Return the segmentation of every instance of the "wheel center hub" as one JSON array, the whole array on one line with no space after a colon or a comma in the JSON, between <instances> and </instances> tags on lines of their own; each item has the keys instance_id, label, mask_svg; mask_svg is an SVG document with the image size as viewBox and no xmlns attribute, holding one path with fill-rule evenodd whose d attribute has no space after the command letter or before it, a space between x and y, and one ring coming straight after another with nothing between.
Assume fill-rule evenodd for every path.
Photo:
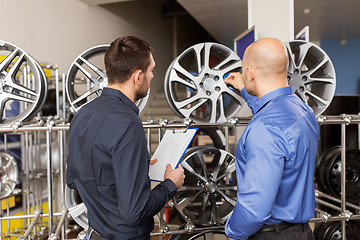
<instances>
[{"instance_id":1,"label":"wheel center hub","mask_svg":"<svg viewBox=\"0 0 360 240\"><path fill-rule=\"evenodd\" d=\"M215 89L216 85L215 81L211 78L208 78L204 80L204 87L206 90L213 91Z\"/></svg>"},{"instance_id":2,"label":"wheel center hub","mask_svg":"<svg viewBox=\"0 0 360 240\"><path fill-rule=\"evenodd\" d=\"M216 184L214 182L210 181L211 182L207 182L205 185L205 188L208 192L213 193L216 191Z\"/></svg>"}]
</instances>

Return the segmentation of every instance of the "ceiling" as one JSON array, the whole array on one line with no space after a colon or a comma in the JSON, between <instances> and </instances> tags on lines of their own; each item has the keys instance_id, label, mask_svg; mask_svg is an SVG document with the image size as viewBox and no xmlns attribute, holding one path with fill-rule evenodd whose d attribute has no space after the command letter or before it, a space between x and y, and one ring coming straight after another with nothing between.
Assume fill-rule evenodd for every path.
<instances>
[{"instance_id":1,"label":"ceiling","mask_svg":"<svg viewBox=\"0 0 360 240\"><path fill-rule=\"evenodd\" d=\"M310 41L315 41L332 39L353 38L360 38L360 0L294 0L294 26L295 34L306 26L310 26ZM243 32L248 28L247 13L247 0L177 0L212 36L220 42L227 45L232 45L233 39ZM80 0L90 5L97 5L116 2L134 1L132 0Z\"/></svg>"},{"instance_id":2,"label":"ceiling","mask_svg":"<svg viewBox=\"0 0 360 240\"><path fill-rule=\"evenodd\" d=\"M360 38L360 0L294 0L294 24L295 34L299 32L303 27L310 26L310 41L314 41L331 39L352 38ZM177 0L202 26L220 42L227 44L231 44L233 39L248 28L247 13L247 0Z\"/></svg>"}]
</instances>

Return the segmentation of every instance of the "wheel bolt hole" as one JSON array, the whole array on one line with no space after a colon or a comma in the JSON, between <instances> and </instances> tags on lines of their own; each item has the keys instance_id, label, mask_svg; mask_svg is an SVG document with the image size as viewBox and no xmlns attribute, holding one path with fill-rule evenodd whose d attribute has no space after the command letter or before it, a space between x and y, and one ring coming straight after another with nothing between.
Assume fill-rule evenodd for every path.
<instances>
[{"instance_id":1,"label":"wheel bolt hole","mask_svg":"<svg viewBox=\"0 0 360 240\"><path fill-rule=\"evenodd\" d=\"M216 91L220 91L220 87L218 86L216 87L215 88Z\"/></svg>"},{"instance_id":2,"label":"wheel bolt hole","mask_svg":"<svg viewBox=\"0 0 360 240\"><path fill-rule=\"evenodd\" d=\"M207 74L206 72L204 75L204 78L208 78L209 76L208 72Z\"/></svg>"},{"instance_id":3,"label":"wheel bolt hole","mask_svg":"<svg viewBox=\"0 0 360 240\"><path fill-rule=\"evenodd\" d=\"M215 76L214 79L216 81L220 80L219 79L219 76Z\"/></svg>"},{"instance_id":4,"label":"wheel bolt hole","mask_svg":"<svg viewBox=\"0 0 360 240\"><path fill-rule=\"evenodd\" d=\"M295 69L294 74L297 74L295 75L299 74L299 70L297 69Z\"/></svg>"},{"instance_id":5,"label":"wheel bolt hole","mask_svg":"<svg viewBox=\"0 0 360 240\"><path fill-rule=\"evenodd\" d=\"M307 81L307 76L303 76L302 79L303 81Z\"/></svg>"},{"instance_id":6,"label":"wheel bolt hole","mask_svg":"<svg viewBox=\"0 0 360 240\"><path fill-rule=\"evenodd\" d=\"M289 76L287 76L287 80L290 81L291 79L291 77Z\"/></svg>"},{"instance_id":7,"label":"wheel bolt hole","mask_svg":"<svg viewBox=\"0 0 360 240\"><path fill-rule=\"evenodd\" d=\"M299 86L299 91L302 92L304 91L304 87L302 85L300 88Z\"/></svg>"},{"instance_id":8,"label":"wheel bolt hole","mask_svg":"<svg viewBox=\"0 0 360 240\"><path fill-rule=\"evenodd\" d=\"M211 92L210 91L206 91L206 93L209 97L211 94Z\"/></svg>"},{"instance_id":9,"label":"wheel bolt hole","mask_svg":"<svg viewBox=\"0 0 360 240\"><path fill-rule=\"evenodd\" d=\"M203 83L201 83L203 82L199 83L199 85L202 89L203 87Z\"/></svg>"}]
</instances>

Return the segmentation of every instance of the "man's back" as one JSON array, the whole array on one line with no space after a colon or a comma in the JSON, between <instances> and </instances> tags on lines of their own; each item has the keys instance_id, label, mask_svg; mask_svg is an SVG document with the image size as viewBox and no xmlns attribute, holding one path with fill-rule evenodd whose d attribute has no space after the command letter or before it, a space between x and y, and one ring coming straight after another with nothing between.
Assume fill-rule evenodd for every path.
<instances>
[{"instance_id":1,"label":"man's back","mask_svg":"<svg viewBox=\"0 0 360 240\"><path fill-rule=\"evenodd\" d=\"M152 198L148 176L149 159L144 132L141 122L137 115L138 110L135 104L119 91L114 89L104 89L103 94L82 108L72 120L71 125L69 144L68 173L68 185L77 189L88 210L89 225L102 236L111 239L147 239L148 234L153 228L153 217L169 199L168 193L175 189L166 189L166 186L162 186L162 194L155 194L155 199L148 198ZM154 203L156 199L159 203Z\"/></svg>"}]
</instances>

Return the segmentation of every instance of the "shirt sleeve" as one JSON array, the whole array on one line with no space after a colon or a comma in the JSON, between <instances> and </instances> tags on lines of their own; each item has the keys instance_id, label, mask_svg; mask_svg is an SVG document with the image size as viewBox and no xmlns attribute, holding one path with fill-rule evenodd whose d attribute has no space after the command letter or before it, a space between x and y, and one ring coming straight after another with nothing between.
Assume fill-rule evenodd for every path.
<instances>
[{"instance_id":1,"label":"shirt sleeve","mask_svg":"<svg viewBox=\"0 0 360 240\"><path fill-rule=\"evenodd\" d=\"M244 240L258 231L263 226L265 221L269 219L281 181L285 160L288 155L286 148L286 142L285 138L279 129L275 127L262 124L252 125L252 127L245 139L245 149L246 161L242 176L237 175L238 182L237 201L232 214L225 227L226 235L234 239L240 239Z\"/></svg>"},{"instance_id":2,"label":"shirt sleeve","mask_svg":"<svg viewBox=\"0 0 360 240\"><path fill-rule=\"evenodd\" d=\"M258 98L255 96L250 95L247 91L245 87L243 87L243 88L240 93L241 93L242 96L251 110L253 115L255 115L254 113L253 106L255 102L256 102Z\"/></svg>"},{"instance_id":3,"label":"shirt sleeve","mask_svg":"<svg viewBox=\"0 0 360 240\"><path fill-rule=\"evenodd\" d=\"M175 194L177 189L175 184L169 179L164 180L163 182L157 185L154 189L150 190L150 180L148 174L150 158L147 152L145 135L142 126L138 122L130 125L127 131L120 141L119 139L120 144L112 151L111 156L113 164L113 169L115 181L118 200L119 213L122 219L126 220L130 226L136 225L141 222L157 214L164 206Z\"/></svg>"}]
</instances>

